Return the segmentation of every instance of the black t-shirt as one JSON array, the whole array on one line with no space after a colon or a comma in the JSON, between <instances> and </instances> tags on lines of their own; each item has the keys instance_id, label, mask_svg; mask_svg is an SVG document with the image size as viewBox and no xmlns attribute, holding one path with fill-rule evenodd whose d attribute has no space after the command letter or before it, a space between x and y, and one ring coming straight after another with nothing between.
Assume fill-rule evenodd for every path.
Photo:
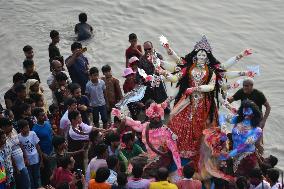
<instances>
[{"instance_id":1,"label":"black t-shirt","mask_svg":"<svg viewBox=\"0 0 284 189\"><path fill-rule=\"evenodd\" d=\"M58 47L55 45L51 43L50 44L48 49L49 51L49 55L50 59L52 59L56 57L61 57L61 55Z\"/></svg>"},{"instance_id":2,"label":"black t-shirt","mask_svg":"<svg viewBox=\"0 0 284 189\"><path fill-rule=\"evenodd\" d=\"M76 98L78 106L79 105L84 105L88 107L89 109L89 100L87 96L83 95L79 98ZM83 111L79 110L81 114L83 123L87 124L89 125L90 123L88 117L89 110Z\"/></svg>"},{"instance_id":3,"label":"black t-shirt","mask_svg":"<svg viewBox=\"0 0 284 189\"><path fill-rule=\"evenodd\" d=\"M14 101L15 102L17 98L16 94L13 89L9 89L4 95L4 99L6 100L7 99L11 100L14 105Z\"/></svg>"},{"instance_id":4,"label":"black t-shirt","mask_svg":"<svg viewBox=\"0 0 284 189\"><path fill-rule=\"evenodd\" d=\"M250 100L252 100L259 108L261 112L262 110L262 105L264 105L265 104L267 100L263 93L260 91L256 89L252 89L254 90L249 94L245 94L243 90L244 89L240 89L233 95L233 99L236 101L241 100L241 101L249 99Z\"/></svg>"}]
</instances>

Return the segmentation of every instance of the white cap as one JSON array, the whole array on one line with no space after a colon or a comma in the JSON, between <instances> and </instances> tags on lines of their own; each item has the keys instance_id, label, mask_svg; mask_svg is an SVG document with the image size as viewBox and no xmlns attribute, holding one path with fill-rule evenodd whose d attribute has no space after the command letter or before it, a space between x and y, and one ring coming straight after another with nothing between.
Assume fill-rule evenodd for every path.
<instances>
[{"instance_id":1,"label":"white cap","mask_svg":"<svg viewBox=\"0 0 284 189\"><path fill-rule=\"evenodd\" d=\"M135 56L131 57L129 60L129 64L131 64L136 61L139 61L139 59Z\"/></svg>"}]
</instances>

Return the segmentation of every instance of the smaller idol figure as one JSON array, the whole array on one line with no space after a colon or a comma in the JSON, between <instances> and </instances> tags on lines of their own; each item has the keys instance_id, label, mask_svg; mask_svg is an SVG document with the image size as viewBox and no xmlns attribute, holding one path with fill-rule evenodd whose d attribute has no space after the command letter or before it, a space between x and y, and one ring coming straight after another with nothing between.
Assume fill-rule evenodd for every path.
<instances>
[{"instance_id":1,"label":"smaller idol figure","mask_svg":"<svg viewBox=\"0 0 284 189\"><path fill-rule=\"evenodd\" d=\"M233 157L234 163L233 168L236 175L247 175L257 164L256 148L255 145L262 135L262 130L259 126L260 120L261 122L262 115L255 103L249 100L244 100L241 104L240 108L238 110L237 115L228 118L231 124L235 124L232 130L233 150L227 153L222 153L220 156L220 160L226 160ZM223 115L218 115L221 116Z\"/></svg>"}]
</instances>

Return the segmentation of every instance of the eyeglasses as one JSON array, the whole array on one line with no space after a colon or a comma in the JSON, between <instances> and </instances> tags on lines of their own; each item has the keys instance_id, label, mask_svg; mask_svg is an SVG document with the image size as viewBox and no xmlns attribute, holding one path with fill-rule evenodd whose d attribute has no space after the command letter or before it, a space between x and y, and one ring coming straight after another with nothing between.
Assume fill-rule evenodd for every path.
<instances>
[{"instance_id":1,"label":"eyeglasses","mask_svg":"<svg viewBox=\"0 0 284 189\"><path fill-rule=\"evenodd\" d=\"M151 48L149 48L145 49L144 47L144 51L149 51L153 49Z\"/></svg>"}]
</instances>

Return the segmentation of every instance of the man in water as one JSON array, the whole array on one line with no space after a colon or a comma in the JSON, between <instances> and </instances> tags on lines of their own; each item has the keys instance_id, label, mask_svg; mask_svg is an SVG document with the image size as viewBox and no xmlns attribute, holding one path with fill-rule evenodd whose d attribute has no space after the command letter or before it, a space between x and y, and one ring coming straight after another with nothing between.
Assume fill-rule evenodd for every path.
<instances>
[{"instance_id":1,"label":"man in water","mask_svg":"<svg viewBox=\"0 0 284 189\"><path fill-rule=\"evenodd\" d=\"M78 35L77 40L80 41L88 39L92 36L93 32L93 30L92 26L90 26L87 22L86 24L87 20L87 14L85 13L80 13L79 16L79 22L81 23L76 24L74 31L76 32L74 33Z\"/></svg>"}]
</instances>

